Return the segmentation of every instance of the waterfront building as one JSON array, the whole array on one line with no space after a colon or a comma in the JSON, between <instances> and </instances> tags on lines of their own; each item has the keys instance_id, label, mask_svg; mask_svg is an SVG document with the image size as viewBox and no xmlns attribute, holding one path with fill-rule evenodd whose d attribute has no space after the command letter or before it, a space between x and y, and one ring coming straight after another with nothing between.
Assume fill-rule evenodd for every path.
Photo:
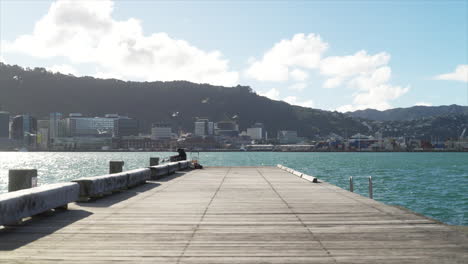
<instances>
[{"instance_id":1,"label":"waterfront building","mask_svg":"<svg viewBox=\"0 0 468 264\"><path fill-rule=\"evenodd\" d=\"M172 129L169 124L163 123L156 123L158 124L153 124L151 131L151 139L154 140L166 140L171 139L172 135Z\"/></svg>"},{"instance_id":2,"label":"waterfront building","mask_svg":"<svg viewBox=\"0 0 468 264\"><path fill-rule=\"evenodd\" d=\"M164 151L172 149L173 150L177 148L177 142L174 140L152 140L149 135L142 135L138 136L126 136L118 138L112 138L112 149L119 150L129 150L133 151L137 150L141 151L145 150L158 151Z\"/></svg>"},{"instance_id":3,"label":"waterfront building","mask_svg":"<svg viewBox=\"0 0 468 264\"><path fill-rule=\"evenodd\" d=\"M49 132L50 120L38 120L37 123L37 130L36 139L37 147L41 150L46 150L48 149L49 139L50 133Z\"/></svg>"},{"instance_id":4,"label":"waterfront building","mask_svg":"<svg viewBox=\"0 0 468 264\"><path fill-rule=\"evenodd\" d=\"M247 128L247 136L254 140L261 140L262 138L262 128Z\"/></svg>"},{"instance_id":5,"label":"waterfront building","mask_svg":"<svg viewBox=\"0 0 468 264\"><path fill-rule=\"evenodd\" d=\"M0 138L7 139L5 138L9 138L9 130L10 116L10 112L0 111Z\"/></svg>"},{"instance_id":6,"label":"waterfront building","mask_svg":"<svg viewBox=\"0 0 468 264\"><path fill-rule=\"evenodd\" d=\"M239 134L239 129L237 123L234 121L220 121L215 124L215 134L219 136L233 137L237 137Z\"/></svg>"},{"instance_id":7,"label":"waterfront building","mask_svg":"<svg viewBox=\"0 0 468 264\"><path fill-rule=\"evenodd\" d=\"M365 151L375 151L380 150L382 149L382 145L380 141L371 136L369 136L358 133L358 134L353 135L348 141L350 150Z\"/></svg>"},{"instance_id":8,"label":"waterfront building","mask_svg":"<svg viewBox=\"0 0 468 264\"><path fill-rule=\"evenodd\" d=\"M209 136L214 134L214 123L209 121L208 119L199 119L195 122L195 126L194 133L196 136Z\"/></svg>"},{"instance_id":9,"label":"waterfront building","mask_svg":"<svg viewBox=\"0 0 468 264\"><path fill-rule=\"evenodd\" d=\"M285 130L280 130L282 131L278 131L277 138L280 144L295 144L299 142L300 140L297 134L297 131Z\"/></svg>"},{"instance_id":10,"label":"waterfront building","mask_svg":"<svg viewBox=\"0 0 468 264\"><path fill-rule=\"evenodd\" d=\"M55 112L49 114L49 138L53 140L53 139L61 136L65 136L63 132L62 135L60 135L61 129L60 130L61 122L63 117L61 113Z\"/></svg>"},{"instance_id":11,"label":"waterfront building","mask_svg":"<svg viewBox=\"0 0 468 264\"><path fill-rule=\"evenodd\" d=\"M107 137L112 137L114 134L115 124L115 120L122 118L115 114L109 114L104 117L85 117L79 113L73 113L66 119L67 135L71 137L84 137L88 136ZM130 132L135 129L130 126L130 130L129 128L123 126L122 128L126 133ZM130 124L133 125L136 123L131 120ZM127 122L125 125L129 125Z\"/></svg>"},{"instance_id":12,"label":"waterfront building","mask_svg":"<svg viewBox=\"0 0 468 264\"><path fill-rule=\"evenodd\" d=\"M114 121L114 137L133 136L138 136L139 125L138 120L127 117L118 116Z\"/></svg>"},{"instance_id":13,"label":"waterfront building","mask_svg":"<svg viewBox=\"0 0 468 264\"><path fill-rule=\"evenodd\" d=\"M28 146L34 145L36 142L37 124L37 120L33 117L27 114L25 115L20 115L16 116L12 119L10 131L12 139L17 140L23 143L23 145Z\"/></svg>"},{"instance_id":14,"label":"waterfront building","mask_svg":"<svg viewBox=\"0 0 468 264\"><path fill-rule=\"evenodd\" d=\"M112 142L112 138L108 137L76 137L72 138L68 137L64 137L60 138L56 138L54 142L54 150L68 150L66 151L84 150L88 151L95 150L107 150L111 148Z\"/></svg>"}]
</instances>

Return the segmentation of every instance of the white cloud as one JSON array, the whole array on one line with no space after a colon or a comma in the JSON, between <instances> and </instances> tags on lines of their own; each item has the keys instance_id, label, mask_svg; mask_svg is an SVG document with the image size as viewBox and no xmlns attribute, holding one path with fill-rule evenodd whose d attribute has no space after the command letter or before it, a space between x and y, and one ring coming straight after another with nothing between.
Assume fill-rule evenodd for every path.
<instances>
[{"instance_id":1,"label":"white cloud","mask_svg":"<svg viewBox=\"0 0 468 264\"><path fill-rule=\"evenodd\" d=\"M298 83L296 83L291 85L291 86L288 87L288 89L293 90L300 91L304 90L307 86L307 84L302 82Z\"/></svg>"},{"instance_id":2,"label":"white cloud","mask_svg":"<svg viewBox=\"0 0 468 264\"><path fill-rule=\"evenodd\" d=\"M5 63L7 63L3 56L0 55L0 62L7 64Z\"/></svg>"},{"instance_id":3,"label":"white cloud","mask_svg":"<svg viewBox=\"0 0 468 264\"><path fill-rule=\"evenodd\" d=\"M455 70L455 72L438 75L434 77L437 80L451 80L464 82L468 82L468 65L458 65Z\"/></svg>"},{"instance_id":4,"label":"white cloud","mask_svg":"<svg viewBox=\"0 0 468 264\"><path fill-rule=\"evenodd\" d=\"M158 80L186 80L201 83L207 83L231 86L237 84L239 77L238 73L229 69L228 60L224 59L219 51L205 51L193 46L188 41L173 39L165 33L156 33L149 35L144 35L140 20L132 18L125 20L117 20L112 17L113 7L113 2L109 0L93 1L73 1L66 0L54 2L50 7L48 13L36 23L32 34L20 36L12 42L5 45L5 52L19 52L42 58L61 57L68 58L73 64L86 63L91 63L103 69L104 72L129 79L153 81Z\"/></svg>"},{"instance_id":5,"label":"white cloud","mask_svg":"<svg viewBox=\"0 0 468 264\"><path fill-rule=\"evenodd\" d=\"M304 71L299 69L295 69L290 72L291 79L298 81L303 81L307 79L308 78L308 74Z\"/></svg>"},{"instance_id":6,"label":"white cloud","mask_svg":"<svg viewBox=\"0 0 468 264\"><path fill-rule=\"evenodd\" d=\"M60 72L58 73L67 74L71 74L75 76L78 76L78 71L73 67L69 65L63 64L61 65L54 65L50 67L47 67L47 70L55 73Z\"/></svg>"},{"instance_id":7,"label":"white cloud","mask_svg":"<svg viewBox=\"0 0 468 264\"><path fill-rule=\"evenodd\" d=\"M265 92L261 92L257 93L261 96L264 96L274 100L279 100L279 90L275 88L273 88Z\"/></svg>"},{"instance_id":8,"label":"white cloud","mask_svg":"<svg viewBox=\"0 0 468 264\"><path fill-rule=\"evenodd\" d=\"M312 70L317 70L319 74L326 78L323 84L324 88L346 87L352 89L352 102L338 108L342 111L369 108L383 110L391 107L390 102L408 92L409 88L391 84L391 70L388 66L391 56L385 52L370 54L364 50L359 51L351 55L323 57L323 53L328 49L328 44L321 39L319 35L311 34L295 34L292 39L281 40L263 55L262 59L250 58L246 76L261 81L297 81L287 87L288 89L300 91L306 88L305 82ZM288 101L298 104L296 97L288 97Z\"/></svg>"},{"instance_id":9,"label":"white cloud","mask_svg":"<svg viewBox=\"0 0 468 264\"><path fill-rule=\"evenodd\" d=\"M432 106L432 104L427 102L419 102L414 105L416 106Z\"/></svg>"},{"instance_id":10,"label":"white cloud","mask_svg":"<svg viewBox=\"0 0 468 264\"><path fill-rule=\"evenodd\" d=\"M341 77L343 78L353 76L359 74L365 74L371 72L376 68L388 64L390 59L390 55L384 52L379 53L375 55L368 55L366 51L362 50L353 55L345 56L333 56L325 58L321 61L320 66L320 70L321 74L326 76Z\"/></svg>"},{"instance_id":11,"label":"white cloud","mask_svg":"<svg viewBox=\"0 0 468 264\"><path fill-rule=\"evenodd\" d=\"M384 52L378 53L374 55L367 54L367 51L359 51L353 55L328 57L322 60L320 64L320 73L329 78L323 83L324 88L332 88L344 85L354 90L352 103L338 107L337 110L343 112L369 108L384 110L392 107L389 102L398 98L409 91L409 87L403 87L390 84L391 76L391 68L387 65L390 59L390 55Z\"/></svg>"},{"instance_id":12,"label":"white cloud","mask_svg":"<svg viewBox=\"0 0 468 264\"><path fill-rule=\"evenodd\" d=\"M246 75L251 78L261 81L286 81L292 78L296 80L299 80L307 78L307 73L297 68L313 69L318 67L320 62L322 53L326 51L328 47L327 43L323 42L319 35L311 34L307 35L303 34L295 34L291 40L287 39L282 40L274 45L273 47L264 54L261 60L250 59L250 66L246 71Z\"/></svg>"},{"instance_id":13,"label":"white cloud","mask_svg":"<svg viewBox=\"0 0 468 264\"><path fill-rule=\"evenodd\" d=\"M324 88L334 88L339 86L343 83L344 79L340 77L334 77L326 80L323 85Z\"/></svg>"},{"instance_id":14,"label":"white cloud","mask_svg":"<svg viewBox=\"0 0 468 264\"><path fill-rule=\"evenodd\" d=\"M309 108L313 107L314 104L312 100L298 101L297 97L295 96L289 96L285 98L282 100L292 105L296 105L304 107L309 107Z\"/></svg>"},{"instance_id":15,"label":"white cloud","mask_svg":"<svg viewBox=\"0 0 468 264\"><path fill-rule=\"evenodd\" d=\"M348 86L356 90L356 91L353 95L353 104L344 105L338 108L337 111L351 111L370 108L380 110L385 110L391 108L390 101L398 98L409 91L409 87L394 86L388 83L391 77L391 70L389 67L385 66L376 69L372 72L366 74L362 74L349 81Z\"/></svg>"}]
</instances>

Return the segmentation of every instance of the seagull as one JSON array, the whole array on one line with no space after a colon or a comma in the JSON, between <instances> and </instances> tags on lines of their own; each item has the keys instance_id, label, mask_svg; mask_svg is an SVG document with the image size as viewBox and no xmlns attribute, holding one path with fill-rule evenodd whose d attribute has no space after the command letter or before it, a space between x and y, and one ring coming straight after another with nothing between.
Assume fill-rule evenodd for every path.
<instances>
[{"instance_id":1,"label":"seagull","mask_svg":"<svg viewBox=\"0 0 468 264\"><path fill-rule=\"evenodd\" d=\"M203 104L204 104L209 102L209 98L206 98L201 101Z\"/></svg>"}]
</instances>

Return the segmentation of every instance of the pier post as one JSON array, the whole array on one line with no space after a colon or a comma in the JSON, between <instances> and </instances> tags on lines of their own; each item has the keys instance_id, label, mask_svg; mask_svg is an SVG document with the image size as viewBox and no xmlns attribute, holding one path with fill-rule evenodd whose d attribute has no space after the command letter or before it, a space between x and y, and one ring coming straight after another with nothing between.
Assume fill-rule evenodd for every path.
<instances>
[{"instance_id":1,"label":"pier post","mask_svg":"<svg viewBox=\"0 0 468 264\"><path fill-rule=\"evenodd\" d=\"M159 157L151 157L150 160L150 166L155 166L159 165Z\"/></svg>"},{"instance_id":2,"label":"pier post","mask_svg":"<svg viewBox=\"0 0 468 264\"><path fill-rule=\"evenodd\" d=\"M9 170L9 173L8 192L18 191L17 190L32 188L37 186L37 170L35 169L16 169L14 170Z\"/></svg>"},{"instance_id":3,"label":"pier post","mask_svg":"<svg viewBox=\"0 0 468 264\"><path fill-rule=\"evenodd\" d=\"M354 190L353 182L353 178L354 177L350 176L349 181L349 186L350 192L353 192Z\"/></svg>"},{"instance_id":4,"label":"pier post","mask_svg":"<svg viewBox=\"0 0 468 264\"><path fill-rule=\"evenodd\" d=\"M110 174L122 172L123 170L124 161L110 161L109 164L109 172Z\"/></svg>"},{"instance_id":5,"label":"pier post","mask_svg":"<svg viewBox=\"0 0 468 264\"><path fill-rule=\"evenodd\" d=\"M373 189L372 178L373 177L369 176L369 198L372 199L373 199Z\"/></svg>"}]
</instances>

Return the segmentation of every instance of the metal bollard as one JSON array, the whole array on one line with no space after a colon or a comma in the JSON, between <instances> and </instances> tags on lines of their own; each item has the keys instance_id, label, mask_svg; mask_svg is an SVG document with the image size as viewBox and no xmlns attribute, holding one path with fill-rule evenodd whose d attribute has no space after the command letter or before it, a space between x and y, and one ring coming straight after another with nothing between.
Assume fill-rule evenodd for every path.
<instances>
[{"instance_id":1,"label":"metal bollard","mask_svg":"<svg viewBox=\"0 0 468 264\"><path fill-rule=\"evenodd\" d=\"M369 176L369 198L372 199L373 199L373 187L372 178L373 177Z\"/></svg>"},{"instance_id":2,"label":"metal bollard","mask_svg":"<svg viewBox=\"0 0 468 264\"><path fill-rule=\"evenodd\" d=\"M159 165L159 159L160 161L159 157L151 157L150 160L150 166L155 166Z\"/></svg>"},{"instance_id":3,"label":"metal bollard","mask_svg":"<svg viewBox=\"0 0 468 264\"><path fill-rule=\"evenodd\" d=\"M353 182L353 178L354 177L350 176L349 181L350 188L349 186L350 190L350 192L353 192L354 190Z\"/></svg>"},{"instance_id":4,"label":"metal bollard","mask_svg":"<svg viewBox=\"0 0 468 264\"><path fill-rule=\"evenodd\" d=\"M123 170L124 161L110 161L109 164L109 172L110 174L122 172Z\"/></svg>"},{"instance_id":5,"label":"metal bollard","mask_svg":"<svg viewBox=\"0 0 468 264\"><path fill-rule=\"evenodd\" d=\"M24 189L32 188L37 186L37 170L35 169L16 169L14 170L9 170L9 175L8 192L11 192L19 190Z\"/></svg>"}]
</instances>

